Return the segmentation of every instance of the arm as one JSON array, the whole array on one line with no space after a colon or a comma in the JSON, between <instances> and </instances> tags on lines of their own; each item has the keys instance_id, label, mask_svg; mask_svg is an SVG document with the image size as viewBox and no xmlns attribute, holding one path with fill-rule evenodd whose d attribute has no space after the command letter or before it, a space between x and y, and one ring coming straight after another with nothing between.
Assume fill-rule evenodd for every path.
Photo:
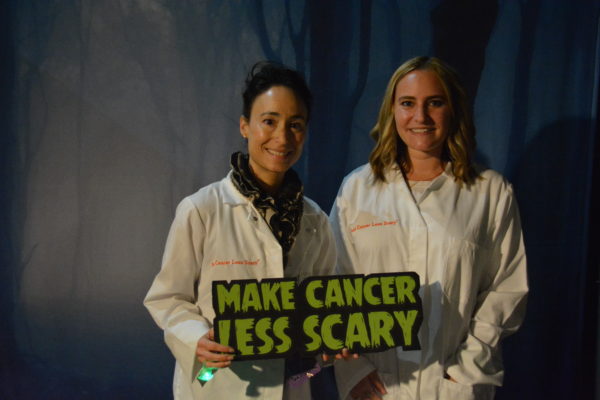
<instances>
[{"instance_id":1,"label":"arm","mask_svg":"<svg viewBox=\"0 0 600 400\"><path fill-rule=\"evenodd\" d=\"M313 275L332 275L336 274L336 263L337 257L336 244L330 224L324 212L320 229L324 233L320 247L319 255L317 258L319 264L313 271ZM330 356L325 353L322 354L322 360L327 363L336 359L343 359L358 358L358 354L349 352L345 347L342 351L334 356Z\"/></svg>"},{"instance_id":2,"label":"arm","mask_svg":"<svg viewBox=\"0 0 600 400\"><path fill-rule=\"evenodd\" d=\"M339 194L335 201L329 217L330 222L333 235L337 249L337 260L335 273L340 275L361 273L355 265L359 265L353 239L348 229L348 223L346 217L346 206L345 201Z\"/></svg>"},{"instance_id":3,"label":"arm","mask_svg":"<svg viewBox=\"0 0 600 400\"><path fill-rule=\"evenodd\" d=\"M312 275L331 275L335 274L336 258L336 246L332 231L326 215L325 213L321 211L320 226L319 228L321 233L319 247L319 254L313 267Z\"/></svg>"},{"instance_id":4,"label":"arm","mask_svg":"<svg viewBox=\"0 0 600 400\"><path fill-rule=\"evenodd\" d=\"M205 236L205 227L194 205L190 199L186 198L179 205L167 239L161 268L144 300L144 304L160 328L164 330L165 342L180 365L187 379L193 381L201 366L196 357L196 350L199 339L208 333L212 323L202 316L196 303L197 297L195 291L196 285L199 278L202 259L202 246Z\"/></svg>"},{"instance_id":5,"label":"arm","mask_svg":"<svg viewBox=\"0 0 600 400\"><path fill-rule=\"evenodd\" d=\"M336 378L338 384L340 399L354 398L359 395L370 393L372 389L377 390L381 394L385 393L385 389L376 372L373 364L366 357L360 357L353 359L338 360L334 365ZM344 200L339 194L336 199L330 215L330 221L337 248L337 255L336 274L349 274L362 273L355 267L359 265L357 255L352 238L348 229L348 224L346 218L346 209Z\"/></svg>"},{"instance_id":6,"label":"arm","mask_svg":"<svg viewBox=\"0 0 600 400\"><path fill-rule=\"evenodd\" d=\"M460 344L456 352L447 362L447 372L450 377L461 383L502 385L503 371L500 354L499 341L517 330L523 320L528 289L526 269L526 260L518 208L511 187L507 186L504 202L499 203L496 211L492 241L494 250L487 266L487 286L479 289L476 305L471 320L468 334L464 342Z\"/></svg>"}]
</instances>

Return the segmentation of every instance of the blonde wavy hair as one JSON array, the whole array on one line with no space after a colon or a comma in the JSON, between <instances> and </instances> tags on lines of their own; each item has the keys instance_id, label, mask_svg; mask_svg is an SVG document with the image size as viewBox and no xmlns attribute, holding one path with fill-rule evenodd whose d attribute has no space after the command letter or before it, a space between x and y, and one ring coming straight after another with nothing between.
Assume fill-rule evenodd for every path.
<instances>
[{"instance_id":1,"label":"blonde wavy hair","mask_svg":"<svg viewBox=\"0 0 600 400\"><path fill-rule=\"evenodd\" d=\"M388 83L376 123L369 134L376 142L375 146L370 155L369 159L376 181L386 182L385 175L386 170L398 166L405 175L411 170L412 166L405 144L400 138L396 128L393 110L395 89L398 82L411 72L417 70L425 70L432 71L438 78L445 92L451 113L451 123L447 138L443 146L442 155L442 161L451 162L451 169L456 181L460 184L472 184L478 176L472 161L472 157L476 147L475 130L465 91L455 71L440 59L433 57L420 56L411 59L402 64L394 73Z\"/></svg>"}]
</instances>

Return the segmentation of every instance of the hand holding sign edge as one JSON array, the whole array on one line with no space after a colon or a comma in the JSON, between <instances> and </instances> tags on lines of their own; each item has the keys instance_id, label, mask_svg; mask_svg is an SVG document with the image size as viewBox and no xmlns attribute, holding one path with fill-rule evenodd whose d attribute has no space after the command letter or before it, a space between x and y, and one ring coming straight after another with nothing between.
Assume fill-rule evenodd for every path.
<instances>
[{"instance_id":1,"label":"hand holding sign edge","mask_svg":"<svg viewBox=\"0 0 600 400\"><path fill-rule=\"evenodd\" d=\"M230 366L234 356L230 353L234 353L236 351L231 347L222 345L214 341L214 329L211 328L209 331L198 340L196 348L196 356L199 362L208 367L213 368L224 368Z\"/></svg>"}]
</instances>

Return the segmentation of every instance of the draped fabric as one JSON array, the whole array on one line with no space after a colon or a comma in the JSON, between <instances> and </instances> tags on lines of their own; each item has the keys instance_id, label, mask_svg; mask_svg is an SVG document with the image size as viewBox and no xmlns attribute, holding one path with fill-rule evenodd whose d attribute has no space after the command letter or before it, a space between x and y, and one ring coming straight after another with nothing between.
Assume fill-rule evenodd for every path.
<instances>
[{"instance_id":1,"label":"draped fabric","mask_svg":"<svg viewBox=\"0 0 600 400\"><path fill-rule=\"evenodd\" d=\"M314 105L303 155L296 167L306 194L328 211L344 175L366 161L373 143L367 134L374 123L387 80L398 65L416 55L438 55L454 66L462 75L471 96L477 130L478 161L504 174L513 183L519 200L528 255L531 291L525 326L504 343L505 386L498 391L497 399L590 398L597 378L598 252L593 198L597 198L599 178L591 176L597 163L598 36L600 1L478 0L279 1L189 0L71 0L59 1L11 0L0 4L2 106L1 110L0 273L0 398L122 398L133 393L140 398L169 398L173 363L159 331L140 304L158 268L168 228L178 200L227 174L230 152L245 149L237 126L242 107L241 91L248 68L261 58L278 61L304 72L314 93Z\"/></svg>"}]
</instances>

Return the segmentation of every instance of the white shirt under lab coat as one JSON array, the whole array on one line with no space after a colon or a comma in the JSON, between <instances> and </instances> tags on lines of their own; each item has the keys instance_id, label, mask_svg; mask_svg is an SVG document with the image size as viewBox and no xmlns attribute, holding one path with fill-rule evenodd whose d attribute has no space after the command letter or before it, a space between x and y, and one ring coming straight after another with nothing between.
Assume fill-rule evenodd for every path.
<instances>
[{"instance_id":1,"label":"white shirt under lab coat","mask_svg":"<svg viewBox=\"0 0 600 400\"><path fill-rule=\"evenodd\" d=\"M295 277L302 279L307 276L331 274L335 265L335 244L326 216L315 203L305 197L300 229L288 258L288 265L284 271L281 247L268 226L249 200L240 194L231 181L230 175L182 200L178 207L167 240L161 268L143 302L158 325L164 330L165 341L176 360L173 390L175 399L237 399L254 398L283 399L284 359L246 361L234 361L230 367L218 371L213 379L201 386L196 377L201 366L195 355L197 340L211 328L215 313L212 307L212 281L219 280ZM304 393L309 385L299 390ZM302 397L295 393L292 398Z\"/></svg>"},{"instance_id":2,"label":"white shirt under lab coat","mask_svg":"<svg viewBox=\"0 0 600 400\"><path fill-rule=\"evenodd\" d=\"M338 274L416 271L420 278L424 318L419 333L421 351L403 351L399 348L377 353L364 354L360 359L336 363L336 376L341 398L345 399L355 384L373 369L377 369L388 391L386 398L420 400L440 399L445 400L492 399L494 395L494 387L502 384L503 374L499 340L518 329L524 316L525 301L528 290L525 253L517 206L511 185L499 174L491 170L482 171L480 179L468 187L457 184L448 166L443 174L436 178L416 202L400 170L389 170L386 175L387 183L375 183L369 164L354 171L345 178L332 209L330 219L338 247ZM448 373L457 383L444 379L444 372Z\"/></svg>"}]
</instances>

